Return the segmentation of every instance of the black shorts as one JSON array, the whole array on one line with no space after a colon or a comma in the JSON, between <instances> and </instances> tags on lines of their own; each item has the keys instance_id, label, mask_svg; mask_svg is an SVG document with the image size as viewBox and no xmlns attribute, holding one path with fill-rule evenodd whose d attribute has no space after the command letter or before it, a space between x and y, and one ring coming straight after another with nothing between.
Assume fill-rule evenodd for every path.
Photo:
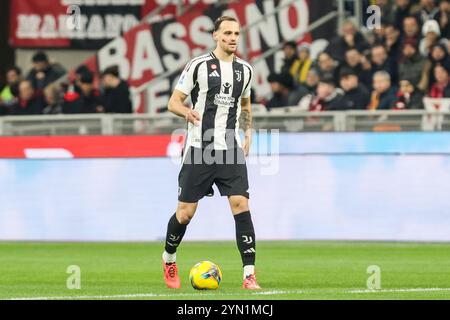
<instances>
[{"instance_id":1,"label":"black shorts","mask_svg":"<svg viewBox=\"0 0 450 320\"><path fill-rule=\"evenodd\" d=\"M178 177L178 200L182 202L191 203L196 203L205 196L212 196L214 192L212 187L214 183L218 188L221 196L226 196L241 195L249 198L248 187L249 189L246 163L244 154L242 148L236 148L229 150L210 150L205 152L204 149L189 147L186 153L182 167Z\"/></svg>"}]
</instances>

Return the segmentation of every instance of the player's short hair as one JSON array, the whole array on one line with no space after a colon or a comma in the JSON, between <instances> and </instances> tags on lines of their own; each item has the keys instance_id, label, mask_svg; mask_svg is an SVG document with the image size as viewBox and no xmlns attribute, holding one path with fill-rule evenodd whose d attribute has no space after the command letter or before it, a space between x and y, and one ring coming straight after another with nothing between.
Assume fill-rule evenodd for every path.
<instances>
[{"instance_id":1,"label":"player's short hair","mask_svg":"<svg viewBox=\"0 0 450 320\"><path fill-rule=\"evenodd\" d=\"M237 19L233 17L229 16L222 16L218 18L217 18L214 23L214 32L219 30L221 24L225 21L233 21L238 23Z\"/></svg>"}]
</instances>

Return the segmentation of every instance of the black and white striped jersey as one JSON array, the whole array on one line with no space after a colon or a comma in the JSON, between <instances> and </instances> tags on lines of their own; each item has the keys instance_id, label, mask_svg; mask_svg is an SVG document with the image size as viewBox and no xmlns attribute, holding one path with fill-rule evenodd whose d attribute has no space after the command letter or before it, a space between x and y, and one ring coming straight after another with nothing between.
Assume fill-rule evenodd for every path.
<instances>
[{"instance_id":1,"label":"black and white striped jersey","mask_svg":"<svg viewBox=\"0 0 450 320\"><path fill-rule=\"evenodd\" d=\"M191 96L193 107L200 115L201 121L198 127L189 122L185 150L190 146L198 148L212 148L216 150L226 150L241 145L239 134L239 118L241 111L241 98L250 98L250 93L253 70L250 64L239 58L235 57L231 63L219 60L212 52L193 59L186 66L175 89Z\"/></svg>"}]
</instances>

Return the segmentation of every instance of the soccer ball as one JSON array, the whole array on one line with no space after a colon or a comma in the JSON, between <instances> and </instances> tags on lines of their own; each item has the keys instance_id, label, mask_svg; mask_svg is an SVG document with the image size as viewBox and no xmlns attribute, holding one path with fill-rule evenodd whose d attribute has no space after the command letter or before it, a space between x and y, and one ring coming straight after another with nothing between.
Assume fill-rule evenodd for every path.
<instances>
[{"instance_id":1,"label":"soccer ball","mask_svg":"<svg viewBox=\"0 0 450 320\"><path fill-rule=\"evenodd\" d=\"M192 285L194 289L201 290L214 290L218 288L222 279L222 273L218 265L214 264L213 262L207 261L201 261L193 266L190 271L189 278Z\"/></svg>"}]
</instances>

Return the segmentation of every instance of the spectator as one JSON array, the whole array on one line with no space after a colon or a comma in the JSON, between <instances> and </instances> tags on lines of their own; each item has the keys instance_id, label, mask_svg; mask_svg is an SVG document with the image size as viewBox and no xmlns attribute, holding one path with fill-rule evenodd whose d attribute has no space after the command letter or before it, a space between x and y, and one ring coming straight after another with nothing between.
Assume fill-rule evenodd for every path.
<instances>
[{"instance_id":1,"label":"spectator","mask_svg":"<svg viewBox=\"0 0 450 320\"><path fill-rule=\"evenodd\" d=\"M435 0L420 0L420 10L418 14L417 15L418 20L419 20L421 25L422 25L427 21L432 19L438 21L439 21L440 15L441 14L439 6L437 5Z\"/></svg>"},{"instance_id":2,"label":"spectator","mask_svg":"<svg viewBox=\"0 0 450 320\"><path fill-rule=\"evenodd\" d=\"M391 78L388 72L384 71L379 71L374 74L373 81L373 87L374 89L371 95L369 106L369 110L383 110L390 109L394 107L397 99L396 94L396 88L391 86Z\"/></svg>"},{"instance_id":3,"label":"spectator","mask_svg":"<svg viewBox=\"0 0 450 320\"><path fill-rule=\"evenodd\" d=\"M293 86L292 78L286 76L281 74L271 74L268 78L273 94L272 98L267 102L266 107L269 111L274 108L289 106L289 101L290 91Z\"/></svg>"},{"instance_id":4,"label":"spectator","mask_svg":"<svg viewBox=\"0 0 450 320\"><path fill-rule=\"evenodd\" d=\"M61 66L57 64L51 64L46 53L41 51L35 54L32 59L33 67L27 76L27 80L31 81L33 86L36 90L41 91L48 85L57 80L66 73L65 69Z\"/></svg>"},{"instance_id":5,"label":"spectator","mask_svg":"<svg viewBox=\"0 0 450 320\"><path fill-rule=\"evenodd\" d=\"M358 74L352 69L343 68L340 73L340 86L343 90L344 94L342 103L345 109L366 109L369 104L370 100L370 93L364 85L359 84Z\"/></svg>"},{"instance_id":6,"label":"spectator","mask_svg":"<svg viewBox=\"0 0 450 320\"><path fill-rule=\"evenodd\" d=\"M102 81L104 88L103 104L105 108L105 112L110 113L133 113L132 103L130 97L129 87L127 82L120 79L119 72L117 67L110 67L105 70L102 74Z\"/></svg>"},{"instance_id":7,"label":"spectator","mask_svg":"<svg viewBox=\"0 0 450 320\"><path fill-rule=\"evenodd\" d=\"M316 94L317 90L317 87L319 83L320 79L318 71L315 69L311 68L309 72L308 73L307 78L305 84L305 86L311 94Z\"/></svg>"},{"instance_id":8,"label":"spectator","mask_svg":"<svg viewBox=\"0 0 450 320\"><path fill-rule=\"evenodd\" d=\"M398 75L396 64L388 57L386 49L383 45L375 45L371 50L371 58L372 66L371 73L372 75L379 71L384 71L388 72L391 78L393 83L397 83L397 73Z\"/></svg>"},{"instance_id":9,"label":"spectator","mask_svg":"<svg viewBox=\"0 0 450 320\"><path fill-rule=\"evenodd\" d=\"M412 16L407 16L403 21L403 42L408 42L413 43L417 47L419 43L420 39L420 28L419 23L416 17Z\"/></svg>"},{"instance_id":10,"label":"spectator","mask_svg":"<svg viewBox=\"0 0 450 320\"><path fill-rule=\"evenodd\" d=\"M449 67L438 64L434 68L433 72L436 79L436 81L431 88L430 93L430 97L435 98L450 98L450 92L449 71Z\"/></svg>"},{"instance_id":11,"label":"spectator","mask_svg":"<svg viewBox=\"0 0 450 320\"><path fill-rule=\"evenodd\" d=\"M420 42L419 46L420 54L426 58L429 54L431 49L434 45L438 43L441 34L438 22L434 20L429 20L423 25L422 30L423 39Z\"/></svg>"},{"instance_id":12,"label":"spectator","mask_svg":"<svg viewBox=\"0 0 450 320\"><path fill-rule=\"evenodd\" d=\"M308 108L309 111L321 111L342 110L344 109L343 102L343 96L340 91L336 87L334 78L331 74L327 74L321 78L317 88L317 94L310 100ZM299 103L302 104L302 101Z\"/></svg>"},{"instance_id":13,"label":"spectator","mask_svg":"<svg viewBox=\"0 0 450 320\"><path fill-rule=\"evenodd\" d=\"M371 83L371 64L363 65L363 55L358 51L354 48L350 48L352 49L347 50L345 56L345 62L342 68L346 69L350 69L359 76L360 82L364 84L366 87L370 87Z\"/></svg>"},{"instance_id":14,"label":"spectator","mask_svg":"<svg viewBox=\"0 0 450 320\"><path fill-rule=\"evenodd\" d=\"M396 27L394 24L387 24L385 30L386 30L385 43L389 58L392 60L390 61L398 62L400 58L401 45L400 32Z\"/></svg>"},{"instance_id":15,"label":"spectator","mask_svg":"<svg viewBox=\"0 0 450 320\"><path fill-rule=\"evenodd\" d=\"M328 74L327 75L331 74L335 80L335 84L339 83L338 82L338 63L331 56L331 55L326 52L323 52L318 55L318 60L317 58L319 76L321 79L324 75Z\"/></svg>"},{"instance_id":16,"label":"spectator","mask_svg":"<svg viewBox=\"0 0 450 320\"><path fill-rule=\"evenodd\" d=\"M369 46L366 40L362 34L358 31L354 23L350 19L342 24L341 35L337 36L331 40L325 51L336 61L343 62L345 58L345 52L350 48L356 48L358 51L363 52L369 48Z\"/></svg>"},{"instance_id":17,"label":"spectator","mask_svg":"<svg viewBox=\"0 0 450 320\"><path fill-rule=\"evenodd\" d=\"M11 106L10 115L33 115L42 114L42 111L45 105L45 102L42 95L38 94L34 88L29 80L21 80L18 87L19 93L19 97L18 101Z\"/></svg>"},{"instance_id":18,"label":"spectator","mask_svg":"<svg viewBox=\"0 0 450 320\"><path fill-rule=\"evenodd\" d=\"M101 101L100 95L98 91L94 89L93 82L93 74L90 72L86 72L81 75L80 80L80 88L81 92L78 96L73 99L67 99L67 93L66 98L63 104L63 113L70 114L98 113L104 111Z\"/></svg>"},{"instance_id":19,"label":"spectator","mask_svg":"<svg viewBox=\"0 0 450 320\"><path fill-rule=\"evenodd\" d=\"M44 108L42 113L47 115L54 114L61 114L62 112L62 105L60 99L61 94L59 85L55 84L51 84L45 88L44 91L44 96L46 104Z\"/></svg>"},{"instance_id":20,"label":"spectator","mask_svg":"<svg viewBox=\"0 0 450 320\"><path fill-rule=\"evenodd\" d=\"M434 70L435 66L439 64L446 66L450 65L450 57L448 53L448 47L442 43L438 43L432 47L430 57L426 67L425 68L425 72L429 73L428 82L428 88L431 88L436 81L435 76Z\"/></svg>"},{"instance_id":21,"label":"spectator","mask_svg":"<svg viewBox=\"0 0 450 320\"><path fill-rule=\"evenodd\" d=\"M83 65L80 65L75 71L75 78L74 82L75 86L75 91L79 93L81 93L81 78L83 74L87 73L91 73L91 72L87 66Z\"/></svg>"},{"instance_id":22,"label":"spectator","mask_svg":"<svg viewBox=\"0 0 450 320\"><path fill-rule=\"evenodd\" d=\"M371 48L375 45L377 45L384 44L386 40L386 27L387 23L383 16L382 16L380 20L380 26L372 30L371 39L370 37L369 44Z\"/></svg>"},{"instance_id":23,"label":"spectator","mask_svg":"<svg viewBox=\"0 0 450 320\"><path fill-rule=\"evenodd\" d=\"M404 78L400 78L400 89L398 94L398 98L394 108L395 110L414 109L424 109L423 100L423 94L416 88L411 80Z\"/></svg>"},{"instance_id":24,"label":"spectator","mask_svg":"<svg viewBox=\"0 0 450 320\"><path fill-rule=\"evenodd\" d=\"M377 5L381 12L381 15L387 23L393 23L395 18L395 12L390 0L375 0L375 5Z\"/></svg>"},{"instance_id":25,"label":"spectator","mask_svg":"<svg viewBox=\"0 0 450 320\"><path fill-rule=\"evenodd\" d=\"M299 85L289 94L288 99L288 106L297 105L301 100L301 99L307 95L315 95L316 93L317 86L319 82L319 76L317 70L311 67L308 72L305 83Z\"/></svg>"},{"instance_id":26,"label":"spectator","mask_svg":"<svg viewBox=\"0 0 450 320\"><path fill-rule=\"evenodd\" d=\"M298 55L298 59L295 60L290 70L292 76L294 81L294 86L298 86L299 84L303 84L306 80L308 72L312 64L312 61L310 57L310 47L306 44L302 44L299 49Z\"/></svg>"},{"instance_id":27,"label":"spectator","mask_svg":"<svg viewBox=\"0 0 450 320\"><path fill-rule=\"evenodd\" d=\"M289 74L291 73L291 69L295 61L298 59L297 54L297 45L295 41L289 41L284 44L283 49L284 55L283 64L281 70L281 74Z\"/></svg>"},{"instance_id":28,"label":"spectator","mask_svg":"<svg viewBox=\"0 0 450 320\"><path fill-rule=\"evenodd\" d=\"M421 56L416 48L413 43L409 42L404 42L402 52L403 59L399 65L399 75L400 79L410 79L411 83L416 86L418 85L424 91L426 84L426 73L423 72L426 62L426 60Z\"/></svg>"},{"instance_id":29,"label":"spectator","mask_svg":"<svg viewBox=\"0 0 450 320\"><path fill-rule=\"evenodd\" d=\"M395 24L397 29L402 33L404 32L403 27L403 22L406 17L410 16L420 9L411 1L413 0L396 0L396 6L394 14L395 16Z\"/></svg>"},{"instance_id":30,"label":"spectator","mask_svg":"<svg viewBox=\"0 0 450 320\"><path fill-rule=\"evenodd\" d=\"M11 106L17 98L18 92L18 85L21 80L22 70L18 67L12 67L6 70L6 80L7 84L3 89L0 94L0 108Z\"/></svg>"},{"instance_id":31,"label":"spectator","mask_svg":"<svg viewBox=\"0 0 450 320\"><path fill-rule=\"evenodd\" d=\"M442 0L440 4L440 10L441 12L439 20L438 20L440 28L442 35L443 38L448 39L450 36L450 24L449 20L450 12L450 4L449 0Z\"/></svg>"}]
</instances>

